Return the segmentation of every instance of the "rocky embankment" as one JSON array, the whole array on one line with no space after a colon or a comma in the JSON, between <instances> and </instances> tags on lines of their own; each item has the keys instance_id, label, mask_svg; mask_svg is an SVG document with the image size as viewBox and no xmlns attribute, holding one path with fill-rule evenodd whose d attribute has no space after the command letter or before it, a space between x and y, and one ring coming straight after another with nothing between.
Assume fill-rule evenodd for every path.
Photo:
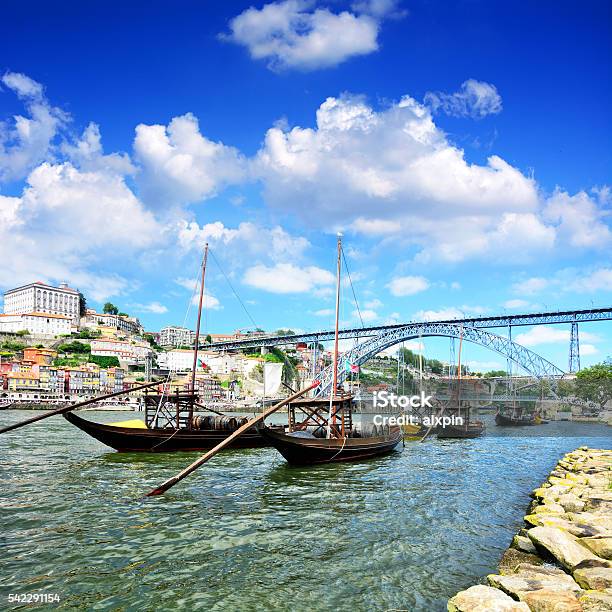
<instances>
[{"instance_id":1,"label":"rocky embankment","mask_svg":"<svg viewBox=\"0 0 612 612\"><path fill-rule=\"evenodd\" d=\"M447 602L449 612L595 612L612 611L612 450L581 448L565 455L558 463L546 482L531 493L534 500L525 519L525 527L516 535L500 561L499 573L487 576L488 585L476 585L458 593Z\"/></svg>"}]
</instances>

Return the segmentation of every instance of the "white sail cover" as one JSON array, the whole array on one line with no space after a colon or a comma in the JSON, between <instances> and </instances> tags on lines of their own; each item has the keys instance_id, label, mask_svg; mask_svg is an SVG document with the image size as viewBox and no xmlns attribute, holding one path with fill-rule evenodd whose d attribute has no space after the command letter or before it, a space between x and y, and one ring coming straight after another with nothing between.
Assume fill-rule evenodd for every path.
<instances>
[{"instance_id":1,"label":"white sail cover","mask_svg":"<svg viewBox=\"0 0 612 612\"><path fill-rule=\"evenodd\" d=\"M264 395L267 397L275 395L279 392L281 385L283 367L282 363L265 362L264 365Z\"/></svg>"}]
</instances>

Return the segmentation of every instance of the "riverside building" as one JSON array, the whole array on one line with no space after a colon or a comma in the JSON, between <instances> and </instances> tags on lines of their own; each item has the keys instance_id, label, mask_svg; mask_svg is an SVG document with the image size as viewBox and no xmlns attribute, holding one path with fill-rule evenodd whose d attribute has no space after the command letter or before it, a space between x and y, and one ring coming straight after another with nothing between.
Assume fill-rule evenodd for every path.
<instances>
[{"instance_id":1,"label":"riverside building","mask_svg":"<svg viewBox=\"0 0 612 612\"><path fill-rule=\"evenodd\" d=\"M195 332L186 328L178 326L166 326L159 331L159 342L160 346L165 347L193 346L195 339Z\"/></svg>"}]
</instances>

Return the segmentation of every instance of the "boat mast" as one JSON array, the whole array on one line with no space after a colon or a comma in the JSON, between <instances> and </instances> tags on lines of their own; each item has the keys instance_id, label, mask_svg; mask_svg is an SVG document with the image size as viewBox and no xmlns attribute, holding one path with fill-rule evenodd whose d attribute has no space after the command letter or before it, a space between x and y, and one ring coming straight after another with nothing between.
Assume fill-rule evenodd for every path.
<instances>
[{"instance_id":1,"label":"boat mast","mask_svg":"<svg viewBox=\"0 0 612 612\"><path fill-rule=\"evenodd\" d=\"M194 356L191 380L191 391L195 399L195 383L197 364L199 344L201 318L204 290L205 276L208 252L208 242L205 245L202 263L199 300L198 312L194 348ZM189 426L191 427L193 416L193 402L190 403Z\"/></svg>"},{"instance_id":2,"label":"boat mast","mask_svg":"<svg viewBox=\"0 0 612 612\"><path fill-rule=\"evenodd\" d=\"M333 411L333 403L336 393L338 381L337 375L338 363L338 350L339 328L340 283L341 267L341 241L342 235L339 231L337 235L337 268L336 291L335 326L333 362L333 368L332 387L330 395L330 399L327 432L327 438L331 438L332 412L333 414L333 423L335 426L336 420L336 415Z\"/></svg>"},{"instance_id":3,"label":"boat mast","mask_svg":"<svg viewBox=\"0 0 612 612\"><path fill-rule=\"evenodd\" d=\"M461 413L461 381L462 377L461 364L461 354L462 348L463 330L463 326L461 326L460 337L459 341L458 362L458 373L457 371L458 389L457 395L458 407L457 413L459 417Z\"/></svg>"}]
</instances>

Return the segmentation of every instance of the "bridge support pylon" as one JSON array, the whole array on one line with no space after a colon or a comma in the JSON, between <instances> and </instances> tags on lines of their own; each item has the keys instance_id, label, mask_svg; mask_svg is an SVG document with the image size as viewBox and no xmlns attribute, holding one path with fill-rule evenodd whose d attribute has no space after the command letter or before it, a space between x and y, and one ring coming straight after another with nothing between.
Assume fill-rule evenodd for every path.
<instances>
[{"instance_id":1,"label":"bridge support pylon","mask_svg":"<svg viewBox=\"0 0 612 612\"><path fill-rule=\"evenodd\" d=\"M578 323L574 321L571 326L569 354L568 367L568 372L573 373L580 371L580 361L579 338Z\"/></svg>"}]
</instances>

